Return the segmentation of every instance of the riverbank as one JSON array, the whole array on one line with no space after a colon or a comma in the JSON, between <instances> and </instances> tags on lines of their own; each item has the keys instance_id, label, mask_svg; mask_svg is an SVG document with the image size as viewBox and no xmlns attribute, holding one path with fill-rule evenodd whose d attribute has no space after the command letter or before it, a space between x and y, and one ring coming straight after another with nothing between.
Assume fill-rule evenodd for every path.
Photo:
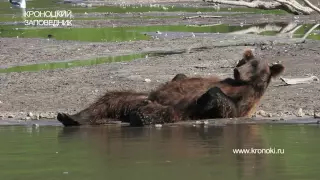
<instances>
[{"instance_id":1,"label":"riverbank","mask_svg":"<svg viewBox=\"0 0 320 180\"><path fill-rule=\"evenodd\" d=\"M68 41L51 39L27 38L0 38L0 49L1 67L10 67L42 63L61 62L72 60L94 59L100 57L139 54L143 57L130 61L106 63L98 65L85 66L28 72L22 72L0 73L0 118L5 119L25 120L49 118L55 118L58 112L74 113L84 108L94 101L108 90L123 90L134 89L138 91L149 91L174 77L178 73L184 73L190 76L204 76L217 75L229 78L232 74L232 67L241 57L245 48L252 48L260 57L268 59L270 63L279 61L286 67L283 77L288 78L298 78L312 75L320 77L320 41L308 40L303 42L299 39L290 39L286 36L262 36L251 34L205 34L192 36L192 32L183 36L176 35L163 37L163 33L160 37L147 40L116 42L90 42ZM257 109L257 117L271 117L275 119L288 119L293 117L304 118L314 117L314 112L320 112L320 82L305 84L285 86L283 82L277 78L271 84ZM271 18L266 18L262 15L251 16L245 15L233 19L229 16L224 18L223 23L255 22L264 18L265 22L269 22ZM191 20L188 24L197 24L210 23L216 23L217 19L200 18ZM138 20L122 20L116 21L122 26L137 25ZM90 23L98 23L103 21L82 21L81 27L91 26ZM319 21L318 17L308 19L309 23L314 23ZM139 25L148 25L147 20ZM159 23L159 18L153 23ZM287 22L289 16L285 15L286 20Z\"/></svg>"}]
</instances>

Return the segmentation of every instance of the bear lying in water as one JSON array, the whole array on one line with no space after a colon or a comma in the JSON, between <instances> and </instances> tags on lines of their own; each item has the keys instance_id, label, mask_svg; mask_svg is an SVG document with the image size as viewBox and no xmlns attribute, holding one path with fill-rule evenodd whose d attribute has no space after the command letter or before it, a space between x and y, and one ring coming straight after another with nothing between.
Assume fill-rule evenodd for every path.
<instances>
[{"instance_id":1,"label":"bear lying in water","mask_svg":"<svg viewBox=\"0 0 320 180\"><path fill-rule=\"evenodd\" d=\"M245 50L243 57L238 63L234 69L234 78L221 79L218 77L188 77L183 74L178 74L170 81L148 94L131 91L116 91L108 92L95 102L85 109L73 115L69 115L64 113L59 113L57 119L65 126L94 125L107 123L110 120L119 120L123 122L128 122L132 126L141 126L151 124L173 123L178 121L193 120L216 118L224 118L245 117L250 116L253 112L254 108L259 102L271 81L271 78L278 76L284 71L283 65L277 64L269 66L267 61L258 58L254 56L251 50Z\"/></svg>"}]
</instances>

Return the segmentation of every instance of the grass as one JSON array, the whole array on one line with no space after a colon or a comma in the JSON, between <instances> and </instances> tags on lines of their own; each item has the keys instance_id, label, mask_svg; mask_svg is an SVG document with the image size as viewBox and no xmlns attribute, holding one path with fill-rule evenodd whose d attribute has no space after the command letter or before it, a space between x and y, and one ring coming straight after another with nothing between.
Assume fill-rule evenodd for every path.
<instances>
[{"instance_id":1,"label":"grass","mask_svg":"<svg viewBox=\"0 0 320 180\"><path fill-rule=\"evenodd\" d=\"M17 66L6 68L0 69L0 73L20 72L48 70L59 69L71 68L73 67L88 66L97 65L105 63L118 62L129 61L140 58L144 58L147 54L132 54L130 55L116 56L108 57L104 57L91 59L83 60L76 60L64 62L43 63L39 64L34 64L21 66Z\"/></svg>"}]
</instances>

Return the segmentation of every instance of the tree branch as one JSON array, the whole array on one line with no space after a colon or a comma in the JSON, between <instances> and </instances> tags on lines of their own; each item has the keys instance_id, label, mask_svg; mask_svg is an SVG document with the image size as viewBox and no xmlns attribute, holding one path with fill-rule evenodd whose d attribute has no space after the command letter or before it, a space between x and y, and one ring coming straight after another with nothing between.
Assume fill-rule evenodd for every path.
<instances>
[{"instance_id":1,"label":"tree branch","mask_svg":"<svg viewBox=\"0 0 320 180\"><path fill-rule=\"evenodd\" d=\"M304 2L309 6L304 6L299 3L295 0L283 0L265 1L257 0L249 1L251 2L241 0L237 1L233 0L202 0L205 2L223 4L238 6L243 6L251 8L256 8L268 10L275 9L281 9L294 14L300 14L309 15L313 12L315 11L320 13L320 9L312 4L308 0L304 0Z\"/></svg>"},{"instance_id":2,"label":"tree branch","mask_svg":"<svg viewBox=\"0 0 320 180\"><path fill-rule=\"evenodd\" d=\"M258 34L262 32L269 31L279 31L283 28L281 26L271 25L267 25L264 27L254 26L250 27L247 29L245 29L241 30L228 33L229 34L242 34L253 33Z\"/></svg>"},{"instance_id":3,"label":"tree branch","mask_svg":"<svg viewBox=\"0 0 320 180\"><path fill-rule=\"evenodd\" d=\"M313 30L317 28L320 24L316 24L311 28L310 28L308 32L303 36L303 39L306 39Z\"/></svg>"},{"instance_id":4,"label":"tree branch","mask_svg":"<svg viewBox=\"0 0 320 180\"><path fill-rule=\"evenodd\" d=\"M237 1L229 0L205 0L205 2L214 3L225 4L230 5L241 6L245 6L251 8L269 9L278 9L281 5L282 7L281 3L277 2L268 2L257 0L251 2L247 2L242 0Z\"/></svg>"},{"instance_id":5,"label":"tree branch","mask_svg":"<svg viewBox=\"0 0 320 180\"><path fill-rule=\"evenodd\" d=\"M314 10L308 7L303 6L296 1L294 0L274 0L284 5L293 7L296 11L300 12L300 14L303 14L308 15L312 13L313 11Z\"/></svg>"},{"instance_id":6,"label":"tree branch","mask_svg":"<svg viewBox=\"0 0 320 180\"><path fill-rule=\"evenodd\" d=\"M319 13L320 13L320 8L319 8L311 3L307 0L303 0L307 5L315 11Z\"/></svg>"}]
</instances>

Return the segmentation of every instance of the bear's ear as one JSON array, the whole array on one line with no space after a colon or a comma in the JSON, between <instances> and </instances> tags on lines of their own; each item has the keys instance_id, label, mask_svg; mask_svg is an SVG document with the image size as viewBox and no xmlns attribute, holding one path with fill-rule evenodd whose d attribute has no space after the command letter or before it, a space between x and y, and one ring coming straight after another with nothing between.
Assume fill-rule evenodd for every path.
<instances>
[{"instance_id":1,"label":"bear's ear","mask_svg":"<svg viewBox=\"0 0 320 180\"><path fill-rule=\"evenodd\" d=\"M275 65L271 65L270 68L271 75L272 77L276 77L280 75L282 72L283 74L284 68L284 66L280 64L273 64Z\"/></svg>"},{"instance_id":2,"label":"bear's ear","mask_svg":"<svg viewBox=\"0 0 320 180\"><path fill-rule=\"evenodd\" d=\"M248 49L244 51L243 55L243 59L248 60L252 59L253 57L254 59L254 54L252 50L250 49Z\"/></svg>"}]
</instances>

